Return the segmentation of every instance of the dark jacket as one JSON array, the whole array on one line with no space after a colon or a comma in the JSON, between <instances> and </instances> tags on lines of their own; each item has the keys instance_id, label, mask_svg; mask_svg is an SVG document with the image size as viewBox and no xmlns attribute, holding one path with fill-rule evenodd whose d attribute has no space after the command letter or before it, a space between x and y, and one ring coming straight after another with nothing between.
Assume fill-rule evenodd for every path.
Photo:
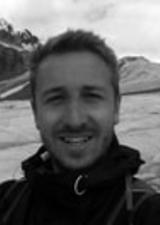
<instances>
[{"instance_id":1,"label":"dark jacket","mask_svg":"<svg viewBox=\"0 0 160 225\"><path fill-rule=\"evenodd\" d=\"M43 146L36 154L22 163L22 167L25 175L24 178L18 181L13 180L3 183L0 187L0 225L88 225L160 225L160 195L155 193L141 182L133 177L142 163L138 152L125 146L120 146L115 139L106 156L104 156L93 166L85 171L77 172L66 171L61 174L55 174L52 169L50 159L44 160L42 156L46 150Z\"/></svg>"}]
</instances>

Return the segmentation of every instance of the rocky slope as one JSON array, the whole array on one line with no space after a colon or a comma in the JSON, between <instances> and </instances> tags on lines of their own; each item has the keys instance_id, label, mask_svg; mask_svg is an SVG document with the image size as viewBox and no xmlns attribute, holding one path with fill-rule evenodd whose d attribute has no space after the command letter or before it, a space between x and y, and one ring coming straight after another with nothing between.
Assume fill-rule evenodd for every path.
<instances>
[{"instance_id":1,"label":"rocky slope","mask_svg":"<svg viewBox=\"0 0 160 225\"><path fill-rule=\"evenodd\" d=\"M120 88L123 95L143 93L154 92L160 91L160 64L152 62L145 58L141 57L125 57L120 60ZM0 100L21 100L30 98L30 93L29 74L27 62L24 59L28 53L28 51L24 58L24 51L20 54L16 52L14 53L14 49L9 49L3 46L3 51L1 51L2 47L0 44L0 61L1 61L1 58L6 59L7 57L9 61L4 70L2 70L6 72L1 73L0 78ZM2 66L0 63L0 71L3 69L4 65L2 62ZM4 52L5 57L1 57L2 52Z\"/></svg>"},{"instance_id":2,"label":"rocky slope","mask_svg":"<svg viewBox=\"0 0 160 225\"><path fill-rule=\"evenodd\" d=\"M29 60L31 52L34 48L39 42L38 38L32 35L30 31L26 30L22 32L18 31L14 31L12 25L8 23L4 20L0 18L0 100L22 100L30 98L29 70ZM119 60L120 80L120 85L121 93L124 95L142 93L155 92L160 91L160 64L152 62L149 60L141 56L137 57L125 57Z\"/></svg>"},{"instance_id":3,"label":"rocky slope","mask_svg":"<svg viewBox=\"0 0 160 225\"><path fill-rule=\"evenodd\" d=\"M151 92L160 91L160 64L152 62L147 59L143 57L124 57L126 58L121 59L119 63L121 79L121 90L122 94L130 94Z\"/></svg>"},{"instance_id":4,"label":"rocky slope","mask_svg":"<svg viewBox=\"0 0 160 225\"><path fill-rule=\"evenodd\" d=\"M34 48L39 42L39 39L35 36L28 30L26 29L23 31L15 31L11 24L4 20L5 19L0 19L0 99L25 99L29 98L30 91L28 86L29 82L29 74L28 70L29 66L29 60L31 52Z\"/></svg>"}]
</instances>

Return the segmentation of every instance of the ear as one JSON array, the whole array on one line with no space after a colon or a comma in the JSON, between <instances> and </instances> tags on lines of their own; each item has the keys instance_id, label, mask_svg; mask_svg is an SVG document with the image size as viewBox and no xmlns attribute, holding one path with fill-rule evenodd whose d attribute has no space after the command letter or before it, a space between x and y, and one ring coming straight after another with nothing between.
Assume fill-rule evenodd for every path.
<instances>
[{"instance_id":1,"label":"ear","mask_svg":"<svg viewBox=\"0 0 160 225\"><path fill-rule=\"evenodd\" d=\"M120 113L120 105L121 99L119 95L116 99L115 104L115 110L114 119L114 123L115 125L119 123L120 117L119 119Z\"/></svg>"},{"instance_id":2,"label":"ear","mask_svg":"<svg viewBox=\"0 0 160 225\"><path fill-rule=\"evenodd\" d=\"M37 117L37 112L35 103L34 99L31 99L30 102L33 114L35 123L37 129L39 129L39 127Z\"/></svg>"},{"instance_id":3,"label":"ear","mask_svg":"<svg viewBox=\"0 0 160 225\"><path fill-rule=\"evenodd\" d=\"M117 125L119 122L119 113L116 112L115 114L114 121L114 125Z\"/></svg>"}]
</instances>

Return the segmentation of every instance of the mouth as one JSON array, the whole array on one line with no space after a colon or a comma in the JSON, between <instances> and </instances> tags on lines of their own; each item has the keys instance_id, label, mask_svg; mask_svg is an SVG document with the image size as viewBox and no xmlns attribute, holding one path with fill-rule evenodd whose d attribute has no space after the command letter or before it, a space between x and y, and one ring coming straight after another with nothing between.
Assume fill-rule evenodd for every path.
<instances>
[{"instance_id":1,"label":"mouth","mask_svg":"<svg viewBox=\"0 0 160 225\"><path fill-rule=\"evenodd\" d=\"M85 136L73 137L64 136L60 137L60 140L67 144L76 145L78 145L86 143L92 139L92 137L90 134L89 136Z\"/></svg>"}]
</instances>

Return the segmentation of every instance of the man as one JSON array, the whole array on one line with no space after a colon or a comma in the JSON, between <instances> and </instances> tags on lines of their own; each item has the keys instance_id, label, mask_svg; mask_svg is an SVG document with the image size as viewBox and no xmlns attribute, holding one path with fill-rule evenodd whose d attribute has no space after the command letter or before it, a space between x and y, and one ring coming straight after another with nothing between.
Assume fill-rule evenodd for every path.
<instances>
[{"instance_id":1,"label":"man","mask_svg":"<svg viewBox=\"0 0 160 225\"><path fill-rule=\"evenodd\" d=\"M36 154L23 162L22 167L25 174L23 179L19 181L8 181L1 185L0 194L2 200L0 206L1 224L9 225L13 224L20 225L95 225L156 225L160 224L160 196L142 182L134 178L134 174L138 171L139 167L143 162L140 158L138 151L132 149L128 147L120 145L115 134L114 127L119 122L119 109L120 103L118 63L114 52L97 36L92 33L80 30L76 31L68 31L57 37L50 39L46 44L39 46L33 55L31 62L31 82L32 98L31 102L35 118L36 125L40 133L43 145Z\"/></svg>"}]
</instances>

